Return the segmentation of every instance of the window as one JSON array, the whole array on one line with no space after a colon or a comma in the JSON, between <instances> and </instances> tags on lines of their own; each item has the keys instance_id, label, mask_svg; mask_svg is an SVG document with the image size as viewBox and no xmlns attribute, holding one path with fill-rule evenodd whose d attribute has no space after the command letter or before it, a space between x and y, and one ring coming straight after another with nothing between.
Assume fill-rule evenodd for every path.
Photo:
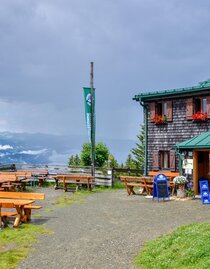
<instances>
[{"instance_id":1,"label":"window","mask_svg":"<svg viewBox=\"0 0 210 269\"><path fill-rule=\"evenodd\" d=\"M165 101L163 102L158 102L156 105L156 114L161 115L167 115L167 102Z\"/></svg>"},{"instance_id":2,"label":"window","mask_svg":"<svg viewBox=\"0 0 210 269\"><path fill-rule=\"evenodd\" d=\"M156 150L152 152L152 170L154 171L165 170L176 171L176 155L175 150L166 150L168 151L162 150Z\"/></svg>"},{"instance_id":3,"label":"window","mask_svg":"<svg viewBox=\"0 0 210 269\"><path fill-rule=\"evenodd\" d=\"M194 103L194 113L201 112L207 112L207 104L206 97L202 97L204 98L195 98Z\"/></svg>"},{"instance_id":4,"label":"window","mask_svg":"<svg viewBox=\"0 0 210 269\"><path fill-rule=\"evenodd\" d=\"M170 156L169 151L160 151L160 167L161 171L163 169L169 169L170 167Z\"/></svg>"},{"instance_id":5,"label":"window","mask_svg":"<svg viewBox=\"0 0 210 269\"><path fill-rule=\"evenodd\" d=\"M153 102L152 101L149 105L150 115L151 122L155 117L157 115L161 116L165 115L167 119L167 122L172 121L172 102L171 100L169 101Z\"/></svg>"},{"instance_id":6,"label":"window","mask_svg":"<svg viewBox=\"0 0 210 269\"><path fill-rule=\"evenodd\" d=\"M207 118L210 118L210 96L206 96L202 97L188 98L186 101L186 117L188 120L192 120L193 119L193 115L198 114L196 113L200 114L202 113L206 115Z\"/></svg>"}]
</instances>

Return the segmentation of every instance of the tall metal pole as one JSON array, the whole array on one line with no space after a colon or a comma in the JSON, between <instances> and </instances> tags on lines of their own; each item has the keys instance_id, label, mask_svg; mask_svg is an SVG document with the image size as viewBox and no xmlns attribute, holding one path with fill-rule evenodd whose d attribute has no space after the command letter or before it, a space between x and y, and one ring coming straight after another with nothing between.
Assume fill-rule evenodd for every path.
<instances>
[{"instance_id":1,"label":"tall metal pole","mask_svg":"<svg viewBox=\"0 0 210 269\"><path fill-rule=\"evenodd\" d=\"M93 76L93 62L91 62L90 80L91 96L91 175L94 176L95 176L95 123L94 110L95 106L94 93Z\"/></svg>"}]
</instances>

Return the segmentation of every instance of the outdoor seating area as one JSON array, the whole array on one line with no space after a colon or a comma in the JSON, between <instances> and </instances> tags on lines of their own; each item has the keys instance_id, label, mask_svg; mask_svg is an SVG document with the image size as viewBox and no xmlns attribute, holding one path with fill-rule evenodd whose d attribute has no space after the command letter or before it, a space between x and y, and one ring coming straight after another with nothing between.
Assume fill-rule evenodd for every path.
<instances>
[{"instance_id":1,"label":"outdoor seating area","mask_svg":"<svg viewBox=\"0 0 210 269\"><path fill-rule=\"evenodd\" d=\"M128 195L133 195L137 194L135 190L135 188L141 188L138 190L139 194L141 194L152 195L153 191L154 181L154 177L159 173L155 172L148 172L149 176L138 177L136 176L120 176L120 179L125 185ZM171 173L167 172L163 174L167 176L168 183L168 187L172 196L174 195L176 189L176 185L174 184L173 180L175 176L180 175L177 173Z\"/></svg>"},{"instance_id":2,"label":"outdoor seating area","mask_svg":"<svg viewBox=\"0 0 210 269\"><path fill-rule=\"evenodd\" d=\"M2 228L2 223L5 228L7 225L7 218L11 217L15 217L13 224L13 227L18 227L20 223L20 222L25 223L31 220L31 211L34 209L39 209L42 207L38 205L34 205L37 199L38 200L44 200L46 196L42 193L35 193L13 192L0 192L0 205L1 209L0 212L1 222L1 226ZM5 209L10 209L10 211L5 211Z\"/></svg>"},{"instance_id":3,"label":"outdoor seating area","mask_svg":"<svg viewBox=\"0 0 210 269\"><path fill-rule=\"evenodd\" d=\"M89 175L79 174L63 174L49 175L48 171L43 170L39 170L35 171L20 171L4 172L0 172L0 224L1 228L7 227L8 223L12 223L12 227L19 227L20 224L29 222L31 219L31 214L33 210L41 209L43 207L35 202L38 200L45 200L45 193L36 193L32 192L34 186L41 188L43 187L43 183L47 180L52 181L52 178L55 182L55 189L63 189L65 193L69 190L77 191L79 189L85 189L90 191L95 184L94 177ZM26 189L27 186L31 187L27 191L31 192L26 192ZM34 182L38 183L35 186Z\"/></svg>"},{"instance_id":4,"label":"outdoor seating area","mask_svg":"<svg viewBox=\"0 0 210 269\"><path fill-rule=\"evenodd\" d=\"M38 171L26 171L6 172L0 172L0 191L25 191L27 185L30 186L34 185L37 183L39 187L43 186L43 182L47 179L48 171L36 170Z\"/></svg>"}]
</instances>

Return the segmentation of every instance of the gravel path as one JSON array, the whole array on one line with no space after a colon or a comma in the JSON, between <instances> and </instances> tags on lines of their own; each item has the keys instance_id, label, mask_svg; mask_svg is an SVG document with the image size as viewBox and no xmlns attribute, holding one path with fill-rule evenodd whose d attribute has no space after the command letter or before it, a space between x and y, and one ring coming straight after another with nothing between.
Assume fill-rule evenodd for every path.
<instances>
[{"instance_id":1,"label":"gravel path","mask_svg":"<svg viewBox=\"0 0 210 269\"><path fill-rule=\"evenodd\" d=\"M124 190L88 195L86 203L75 204L61 208L50 205L49 201L60 195L64 195L63 191L50 188L38 190L46 192L46 200L41 203L45 206L40 213L43 217L41 219L34 219L33 222L37 224L41 222L48 228L56 232L50 235L41 235L39 243L35 245L35 250L31 252L27 259L22 262L17 268L20 269L44 269L48 268L53 269L84 269L129 269L133 268L132 261L144 243L148 240L153 239L160 235L168 232L183 224L195 222L210 221L210 205L202 206L200 200L157 202L139 195L133 196L128 196ZM45 207L51 207L53 211L46 212ZM70 192L66 195L72 195Z\"/></svg>"}]
</instances>

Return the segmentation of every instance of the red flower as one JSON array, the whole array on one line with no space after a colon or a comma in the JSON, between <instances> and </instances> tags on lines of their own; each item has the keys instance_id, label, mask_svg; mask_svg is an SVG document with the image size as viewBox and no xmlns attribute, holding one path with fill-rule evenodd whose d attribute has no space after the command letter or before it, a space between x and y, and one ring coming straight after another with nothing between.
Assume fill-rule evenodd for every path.
<instances>
[{"instance_id":1,"label":"red flower","mask_svg":"<svg viewBox=\"0 0 210 269\"><path fill-rule=\"evenodd\" d=\"M152 123L159 124L163 124L167 122L167 118L166 115L161 115L155 114L155 115L151 120Z\"/></svg>"},{"instance_id":2,"label":"red flower","mask_svg":"<svg viewBox=\"0 0 210 269\"><path fill-rule=\"evenodd\" d=\"M207 119L207 114L208 113L199 111L192 116L193 120L204 121Z\"/></svg>"}]
</instances>

